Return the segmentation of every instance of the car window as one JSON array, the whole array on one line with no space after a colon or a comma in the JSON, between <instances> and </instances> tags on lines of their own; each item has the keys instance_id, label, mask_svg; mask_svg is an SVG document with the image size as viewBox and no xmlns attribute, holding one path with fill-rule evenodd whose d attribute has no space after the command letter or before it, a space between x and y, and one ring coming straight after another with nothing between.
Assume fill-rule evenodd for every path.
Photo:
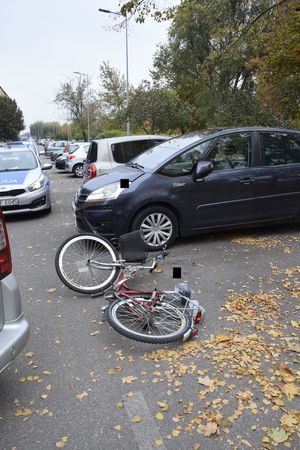
<instances>
[{"instance_id":1,"label":"car window","mask_svg":"<svg viewBox=\"0 0 300 450\"><path fill-rule=\"evenodd\" d=\"M262 153L262 157L263 165L266 166L282 165L291 164L300 164L300 135L295 133L271 132L260 132L260 138Z\"/></svg>"},{"instance_id":2,"label":"car window","mask_svg":"<svg viewBox=\"0 0 300 450\"><path fill-rule=\"evenodd\" d=\"M72 144L72 146L71 144L68 150L68 153L72 154L73 153L79 148L79 145Z\"/></svg>"},{"instance_id":3,"label":"car window","mask_svg":"<svg viewBox=\"0 0 300 450\"><path fill-rule=\"evenodd\" d=\"M97 142L92 142L90 145L87 157L88 162L91 163L95 163L97 160L97 150L98 146Z\"/></svg>"},{"instance_id":4,"label":"car window","mask_svg":"<svg viewBox=\"0 0 300 450\"><path fill-rule=\"evenodd\" d=\"M220 137L209 154L208 158L213 164L213 171L238 169L250 167L251 163L250 159L251 157L251 133L236 133Z\"/></svg>"},{"instance_id":5,"label":"car window","mask_svg":"<svg viewBox=\"0 0 300 450\"><path fill-rule=\"evenodd\" d=\"M120 164L124 164L131 160L150 147L152 147L152 143L147 139L144 139L140 141L135 141L119 142L116 144L112 144L112 152L115 162Z\"/></svg>"},{"instance_id":6,"label":"car window","mask_svg":"<svg viewBox=\"0 0 300 450\"><path fill-rule=\"evenodd\" d=\"M22 151L4 152L1 151L0 156L0 172L24 170L29 170L37 168L38 164L36 159L32 151Z\"/></svg>"},{"instance_id":7,"label":"car window","mask_svg":"<svg viewBox=\"0 0 300 450\"><path fill-rule=\"evenodd\" d=\"M197 145L185 152L181 154L176 157L162 168L159 173L163 175L174 177L179 176L187 175L191 174L204 151L211 145L211 140L204 142Z\"/></svg>"}]
</instances>

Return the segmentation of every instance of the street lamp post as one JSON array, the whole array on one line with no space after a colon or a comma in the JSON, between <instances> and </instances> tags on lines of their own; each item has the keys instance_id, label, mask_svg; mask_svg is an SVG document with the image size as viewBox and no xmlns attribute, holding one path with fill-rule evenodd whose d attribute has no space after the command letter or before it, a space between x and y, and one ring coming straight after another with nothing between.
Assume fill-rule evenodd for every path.
<instances>
[{"instance_id":1,"label":"street lamp post","mask_svg":"<svg viewBox=\"0 0 300 450\"><path fill-rule=\"evenodd\" d=\"M126 34L126 105L128 111L129 101L129 74L128 53L128 22L127 15L125 16ZM109 10L98 8L99 12L108 13L108 14L112 14L124 17L120 12L114 12ZM127 118L127 135L130 135L130 119L128 115Z\"/></svg>"},{"instance_id":2,"label":"street lamp post","mask_svg":"<svg viewBox=\"0 0 300 450\"><path fill-rule=\"evenodd\" d=\"M90 142L90 108L89 89L89 78L88 74L78 71L74 71L73 73L81 76L85 76L86 77L87 87L87 124L88 138L88 142Z\"/></svg>"}]
</instances>

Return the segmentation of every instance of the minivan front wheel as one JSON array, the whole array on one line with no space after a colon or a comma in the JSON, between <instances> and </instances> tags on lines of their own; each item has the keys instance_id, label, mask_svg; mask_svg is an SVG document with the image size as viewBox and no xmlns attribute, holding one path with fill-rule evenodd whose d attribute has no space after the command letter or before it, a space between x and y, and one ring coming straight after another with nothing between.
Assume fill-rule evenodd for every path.
<instances>
[{"instance_id":1,"label":"minivan front wheel","mask_svg":"<svg viewBox=\"0 0 300 450\"><path fill-rule=\"evenodd\" d=\"M167 208L160 206L152 206L141 211L134 219L132 225L132 230L140 229L143 235L145 243L147 244L149 250L153 251L162 249L165 245L170 246L175 240L178 234L178 223L176 218L172 211Z\"/></svg>"},{"instance_id":2,"label":"minivan front wheel","mask_svg":"<svg viewBox=\"0 0 300 450\"><path fill-rule=\"evenodd\" d=\"M82 164L78 164L76 165L75 165L73 169L73 174L76 175L74 176L79 178L83 177L83 173L84 165Z\"/></svg>"}]
</instances>

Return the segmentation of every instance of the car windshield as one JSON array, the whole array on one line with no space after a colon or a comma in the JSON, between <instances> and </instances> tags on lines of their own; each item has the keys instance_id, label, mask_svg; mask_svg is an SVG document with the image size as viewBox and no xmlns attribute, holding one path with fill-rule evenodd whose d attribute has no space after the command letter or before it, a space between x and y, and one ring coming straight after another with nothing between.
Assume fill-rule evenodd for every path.
<instances>
[{"instance_id":1,"label":"car windshield","mask_svg":"<svg viewBox=\"0 0 300 450\"><path fill-rule=\"evenodd\" d=\"M207 131L202 131L197 133L193 133L171 139L160 144L145 151L139 155L128 162L127 165L135 168L144 169L151 172L154 171L179 151L195 143L200 142L205 139L211 134L212 134L219 130L209 130Z\"/></svg>"},{"instance_id":2,"label":"car windshield","mask_svg":"<svg viewBox=\"0 0 300 450\"><path fill-rule=\"evenodd\" d=\"M0 152L0 172L13 171L18 171L29 170L37 168L37 161L34 155L31 151L17 151L19 150L13 151L11 150L6 152Z\"/></svg>"}]
</instances>

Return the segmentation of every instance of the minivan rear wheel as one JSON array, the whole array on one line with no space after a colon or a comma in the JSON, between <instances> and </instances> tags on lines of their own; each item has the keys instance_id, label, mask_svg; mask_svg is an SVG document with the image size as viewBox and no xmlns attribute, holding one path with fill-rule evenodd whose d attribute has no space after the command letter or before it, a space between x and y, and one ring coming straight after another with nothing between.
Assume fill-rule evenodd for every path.
<instances>
[{"instance_id":1,"label":"minivan rear wheel","mask_svg":"<svg viewBox=\"0 0 300 450\"><path fill-rule=\"evenodd\" d=\"M73 171L74 176L79 178L83 177L83 169L84 165L82 164L78 164L74 166Z\"/></svg>"},{"instance_id":2,"label":"minivan rear wheel","mask_svg":"<svg viewBox=\"0 0 300 450\"><path fill-rule=\"evenodd\" d=\"M140 229L144 238L145 243L150 251L154 251L162 249L165 245L170 246L175 240L178 234L178 223L175 214L167 208L162 206L150 206L152 207L146 208L136 215L132 223L132 230L136 230Z\"/></svg>"}]
</instances>

